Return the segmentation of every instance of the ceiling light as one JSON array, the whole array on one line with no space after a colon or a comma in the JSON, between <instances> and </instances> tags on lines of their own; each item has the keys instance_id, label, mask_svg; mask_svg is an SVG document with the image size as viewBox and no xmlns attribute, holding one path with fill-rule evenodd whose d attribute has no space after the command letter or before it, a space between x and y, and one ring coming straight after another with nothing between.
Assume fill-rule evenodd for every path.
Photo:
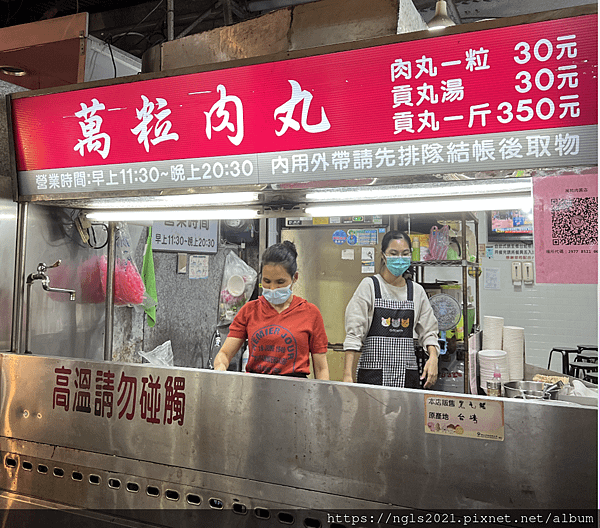
<instances>
[{"instance_id":1,"label":"ceiling light","mask_svg":"<svg viewBox=\"0 0 600 528\"><path fill-rule=\"evenodd\" d=\"M150 196L114 199L98 199L89 201L87 205L90 209L141 209L160 208L189 207L211 205L239 205L245 203L255 202L259 200L259 193L255 192L234 192L230 193L215 193L176 195L154 196Z\"/></svg>"},{"instance_id":2,"label":"ceiling light","mask_svg":"<svg viewBox=\"0 0 600 528\"><path fill-rule=\"evenodd\" d=\"M257 209L245 208L223 208L215 209L207 208L197 209L141 210L136 211L126 210L111 210L90 212L86 213L86 218L91 221L106 222L112 221L116 222L157 221L196 220L245 219L250 219L257 218L259 213Z\"/></svg>"},{"instance_id":3,"label":"ceiling light","mask_svg":"<svg viewBox=\"0 0 600 528\"><path fill-rule=\"evenodd\" d=\"M366 202L346 204L310 206L306 208L306 212L309 216L316 217L371 215L406 214L471 212L478 211L516 209L530 210L532 206L532 200L531 193L505 196L488 196L442 199L437 198L399 201L379 202Z\"/></svg>"},{"instance_id":4,"label":"ceiling light","mask_svg":"<svg viewBox=\"0 0 600 528\"><path fill-rule=\"evenodd\" d=\"M475 180L460 182L440 182L383 187L356 188L348 190L343 189L314 191L306 193L306 201L313 202L384 200L441 197L455 197L469 195L492 195L501 193L530 192L532 184L531 178L513 178L501 180Z\"/></svg>"},{"instance_id":5,"label":"ceiling light","mask_svg":"<svg viewBox=\"0 0 600 528\"><path fill-rule=\"evenodd\" d=\"M436 30L455 25L454 21L448 16L447 9L447 5L445 0L437 0L436 7L434 17L429 21L427 25L429 30Z\"/></svg>"},{"instance_id":6,"label":"ceiling light","mask_svg":"<svg viewBox=\"0 0 600 528\"><path fill-rule=\"evenodd\" d=\"M6 75L18 77L21 77L26 75L29 73L25 70L20 68L7 65L3 65L1 66L0 67L0 72Z\"/></svg>"}]
</instances>

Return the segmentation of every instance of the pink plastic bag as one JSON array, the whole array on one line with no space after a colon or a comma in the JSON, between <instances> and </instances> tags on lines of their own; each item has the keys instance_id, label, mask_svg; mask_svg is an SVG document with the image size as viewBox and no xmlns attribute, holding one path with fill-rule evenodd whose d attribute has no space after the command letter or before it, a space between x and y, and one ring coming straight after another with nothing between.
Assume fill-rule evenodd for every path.
<instances>
[{"instance_id":1,"label":"pink plastic bag","mask_svg":"<svg viewBox=\"0 0 600 528\"><path fill-rule=\"evenodd\" d=\"M116 241L115 275L114 288L114 305L138 305L144 303L147 296L142 278L130 255L131 246L129 234L126 226L120 225L117 230ZM81 264L78 271L78 276L81 289L81 302L88 303L100 303L105 301L106 293L107 271L108 266L106 255L92 257Z\"/></svg>"},{"instance_id":2,"label":"pink plastic bag","mask_svg":"<svg viewBox=\"0 0 600 528\"><path fill-rule=\"evenodd\" d=\"M94 256L81 263L78 269L78 280L80 292L77 298L80 303L100 303L104 302L105 298L106 260L106 256Z\"/></svg>"},{"instance_id":3,"label":"pink plastic bag","mask_svg":"<svg viewBox=\"0 0 600 528\"><path fill-rule=\"evenodd\" d=\"M430 231L429 244L429 253L426 255L424 260L446 260L450 240L449 233L449 226L445 225L441 230L437 226L433 226Z\"/></svg>"}]
</instances>

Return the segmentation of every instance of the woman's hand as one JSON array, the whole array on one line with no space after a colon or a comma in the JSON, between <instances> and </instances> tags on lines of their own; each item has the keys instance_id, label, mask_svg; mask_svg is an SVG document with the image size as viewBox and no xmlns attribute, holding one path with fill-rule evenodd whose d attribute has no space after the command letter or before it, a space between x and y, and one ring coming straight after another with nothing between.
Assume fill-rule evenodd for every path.
<instances>
[{"instance_id":1,"label":"woman's hand","mask_svg":"<svg viewBox=\"0 0 600 528\"><path fill-rule=\"evenodd\" d=\"M355 382L354 377L357 367L360 356L360 351L346 350L345 353L344 371L343 378L343 382L351 383Z\"/></svg>"},{"instance_id":2,"label":"woman's hand","mask_svg":"<svg viewBox=\"0 0 600 528\"><path fill-rule=\"evenodd\" d=\"M313 367L315 379L326 380L330 380L329 373L328 363L325 352L324 354L312 354Z\"/></svg>"},{"instance_id":3,"label":"woman's hand","mask_svg":"<svg viewBox=\"0 0 600 528\"><path fill-rule=\"evenodd\" d=\"M436 348L432 346L428 346L429 358L424 366L423 373L420 378L421 380L425 379L424 388L430 388L434 386L437 381L438 377L438 353Z\"/></svg>"}]
</instances>

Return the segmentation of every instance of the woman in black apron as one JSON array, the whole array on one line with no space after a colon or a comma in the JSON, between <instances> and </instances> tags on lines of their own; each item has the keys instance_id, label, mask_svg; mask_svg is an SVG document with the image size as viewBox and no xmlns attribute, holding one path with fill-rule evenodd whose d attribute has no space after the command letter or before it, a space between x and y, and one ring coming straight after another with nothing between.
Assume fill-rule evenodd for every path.
<instances>
[{"instance_id":1,"label":"woman in black apron","mask_svg":"<svg viewBox=\"0 0 600 528\"><path fill-rule=\"evenodd\" d=\"M399 231L389 231L382 240L383 267L380 274L363 279L346 308L346 338L343 345L346 352L344 382L352 382L356 373L356 382L396 387L419 388L421 379L427 389L437 382L439 349L437 321L423 287L402 276L411 264L412 249L410 239L407 234ZM419 375L414 343L415 335L429 355L421 376Z\"/></svg>"}]
</instances>

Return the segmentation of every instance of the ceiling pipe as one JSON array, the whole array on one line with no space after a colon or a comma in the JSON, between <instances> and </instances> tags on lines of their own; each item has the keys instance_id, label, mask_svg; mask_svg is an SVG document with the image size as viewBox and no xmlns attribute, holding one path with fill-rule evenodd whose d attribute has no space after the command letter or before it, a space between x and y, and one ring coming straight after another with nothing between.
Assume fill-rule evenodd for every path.
<instances>
[{"instance_id":1,"label":"ceiling pipe","mask_svg":"<svg viewBox=\"0 0 600 528\"><path fill-rule=\"evenodd\" d=\"M220 1L217 1L206 11L199 16L187 27L177 35L177 39L187 36L190 33L195 29L197 25L210 16L214 14L214 10L220 5Z\"/></svg>"},{"instance_id":2,"label":"ceiling pipe","mask_svg":"<svg viewBox=\"0 0 600 528\"><path fill-rule=\"evenodd\" d=\"M222 2L223 6L224 24L227 26L233 24L232 5L232 4L231 0L223 0Z\"/></svg>"},{"instance_id":3,"label":"ceiling pipe","mask_svg":"<svg viewBox=\"0 0 600 528\"><path fill-rule=\"evenodd\" d=\"M170 41L174 40L174 0L167 0L167 40Z\"/></svg>"}]
</instances>

